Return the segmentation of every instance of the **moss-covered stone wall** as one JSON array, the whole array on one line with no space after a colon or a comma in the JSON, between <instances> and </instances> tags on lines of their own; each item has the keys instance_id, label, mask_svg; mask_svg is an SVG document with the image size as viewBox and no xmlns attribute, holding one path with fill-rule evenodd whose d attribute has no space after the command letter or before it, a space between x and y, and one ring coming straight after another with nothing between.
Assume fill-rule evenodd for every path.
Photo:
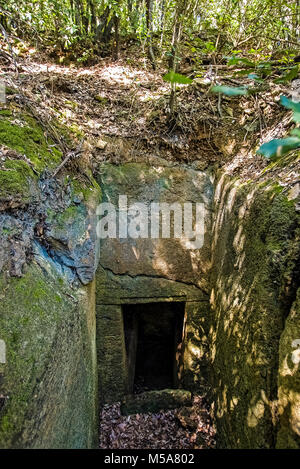
<instances>
[{"instance_id":1,"label":"moss-covered stone wall","mask_svg":"<svg viewBox=\"0 0 300 469\"><path fill-rule=\"evenodd\" d=\"M223 176L217 186L215 198L215 215L213 231L211 289L211 307L209 333L210 361L210 376L212 387L212 397L217 428L218 446L225 448L267 448L276 446L278 428L280 439L288 447L296 445L295 440L299 441L299 392L298 369L288 377L278 376L278 371L286 354L292 351L292 340L299 338L299 328L295 313L290 312L296 293L296 286L299 281L297 271L299 260L299 215L294 204L280 186L272 184L243 184ZM296 426L291 423L296 411L298 422ZM278 378L281 404L278 409ZM278 419L278 410L282 417Z\"/></svg>"},{"instance_id":2,"label":"moss-covered stone wall","mask_svg":"<svg viewBox=\"0 0 300 469\"><path fill-rule=\"evenodd\" d=\"M101 197L99 185L91 178L77 176L66 168L54 178L52 172L59 164L63 156L38 121L13 106L0 112L0 144L2 155L0 169L0 338L6 353L2 351L0 367L0 448L89 448L95 446L97 441L97 403L98 399L94 276L98 260L98 246L95 227L96 219L96 209Z\"/></svg>"},{"instance_id":3,"label":"moss-covered stone wall","mask_svg":"<svg viewBox=\"0 0 300 469\"><path fill-rule=\"evenodd\" d=\"M35 119L13 108L0 111L0 145L4 154L0 167L0 340L5 344L6 358L1 350L0 377L0 448L89 448L95 444L97 435L97 399L108 402L120 399L127 391L127 370L122 311L123 304L171 301L185 302L185 330L181 385L192 390L209 390L217 429L218 446L226 448L300 448L300 378L299 271L299 215L288 191L276 184L243 183L223 175L217 183L213 205L213 178L210 174L157 159L144 164L102 165L98 181L102 188L104 201L117 205L119 194L128 194L130 202L202 202L206 209L204 246L192 252L185 243L175 239L104 240L96 280L96 295L93 280L99 260L94 214L101 197L99 186L89 177L89 184L70 174L60 174L58 178L51 177L51 170L56 168L63 156ZM96 336L95 294L97 314L97 348Z\"/></svg>"},{"instance_id":4,"label":"moss-covered stone wall","mask_svg":"<svg viewBox=\"0 0 300 469\"><path fill-rule=\"evenodd\" d=\"M0 427L0 448L87 448L94 445L96 436L96 413L97 385L95 343L95 321L93 285L75 290L68 285L67 279L59 278L46 262L42 265L33 263L21 279L7 279L2 275L0 281L1 300L0 309L0 335L6 346L6 362L2 367L2 379L1 392L6 398L1 414Z\"/></svg>"},{"instance_id":5,"label":"moss-covered stone wall","mask_svg":"<svg viewBox=\"0 0 300 469\"><path fill-rule=\"evenodd\" d=\"M209 302L197 302L191 301L186 303L185 308L185 324L183 342L183 351L182 370L180 374L181 385L184 389L188 389L198 393L206 393L209 381L208 370L208 359L209 355L208 334L209 306Z\"/></svg>"},{"instance_id":6,"label":"moss-covered stone wall","mask_svg":"<svg viewBox=\"0 0 300 469\"><path fill-rule=\"evenodd\" d=\"M292 306L291 311L285 323L285 327L280 339L279 354L278 394L278 413L280 423L276 441L276 448L287 448L300 449L300 289L299 287L296 299Z\"/></svg>"}]
</instances>

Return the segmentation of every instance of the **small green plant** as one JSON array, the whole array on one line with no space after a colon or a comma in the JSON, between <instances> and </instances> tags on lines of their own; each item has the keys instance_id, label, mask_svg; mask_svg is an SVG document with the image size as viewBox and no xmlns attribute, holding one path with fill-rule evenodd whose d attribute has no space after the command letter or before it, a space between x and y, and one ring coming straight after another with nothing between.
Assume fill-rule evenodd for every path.
<instances>
[{"instance_id":1,"label":"small green plant","mask_svg":"<svg viewBox=\"0 0 300 469\"><path fill-rule=\"evenodd\" d=\"M259 82L263 82L263 79L271 75L280 73L282 75L273 81L276 83L287 83L297 77L299 72L299 66L294 64L293 62L286 62L282 60L281 64L274 64L268 60L257 62L252 61L247 58L234 55L228 59L228 65L232 65L239 66L241 69L236 72L236 75L240 76L241 75L243 76L248 75L248 78L252 78Z\"/></svg>"},{"instance_id":2,"label":"small green plant","mask_svg":"<svg viewBox=\"0 0 300 469\"><path fill-rule=\"evenodd\" d=\"M256 153L273 160L288 153L293 150L300 148L300 128L294 128L288 137L280 139L274 139L260 146ZM248 91L247 87L212 86L212 91L216 93L221 93L230 96L248 95ZM282 95L280 98L280 103L288 109L293 111L293 122L300 123L300 102L295 102ZM257 75L253 75L249 78L256 80Z\"/></svg>"},{"instance_id":3,"label":"small green plant","mask_svg":"<svg viewBox=\"0 0 300 469\"><path fill-rule=\"evenodd\" d=\"M294 122L299 123L300 121L300 102L295 102L282 95L280 98L280 103L286 108L294 111L293 118Z\"/></svg>"},{"instance_id":4,"label":"small green plant","mask_svg":"<svg viewBox=\"0 0 300 469\"><path fill-rule=\"evenodd\" d=\"M163 76L163 80L170 83L171 88L170 101L170 114L173 115L175 106L176 94L176 86L177 84L186 85L190 84L194 81L193 80L185 76L175 72L172 70L167 73L167 74Z\"/></svg>"},{"instance_id":5,"label":"small green plant","mask_svg":"<svg viewBox=\"0 0 300 469\"><path fill-rule=\"evenodd\" d=\"M291 151L300 148L300 128L296 128L291 131L289 136L285 138L281 139L274 139L260 146L260 147L257 151L257 153L271 159L275 159L286 154ZM300 120L300 103L295 102L282 95L280 98L280 103L289 110L293 110L293 121L299 124Z\"/></svg>"}]
</instances>

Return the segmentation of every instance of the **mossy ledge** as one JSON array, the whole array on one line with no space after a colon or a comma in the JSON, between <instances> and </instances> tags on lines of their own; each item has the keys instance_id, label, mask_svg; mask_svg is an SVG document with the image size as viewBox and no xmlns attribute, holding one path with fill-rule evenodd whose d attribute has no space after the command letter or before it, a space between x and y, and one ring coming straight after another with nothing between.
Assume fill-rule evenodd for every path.
<instances>
[{"instance_id":1,"label":"mossy ledge","mask_svg":"<svg viewBox=\"0 0 300 469\"><path fill-rule=\"evenodd\" d=\"M30 202L33 201L36 196L37 190L37 177L27 163L22 160L6 160L3 165L2 170L0 170L0 200L2 201L17 200L26 205Z\"/></svg>"},{"instance_id":2,"label":"mossy ledge","mask_svg":"<svg viewBox=\"0 0 300 469\"><path fill-rule=\"evenodd\" d=\"M26 113L13 111L8 109L0 111L0 144L4 145L27 157L31 162L36 170L40 172L47 168L53 168L61 161L62 153L55 145L52 139L46 137L45 130L35 118Z\"/></svg>"},{"instance_id":3,"label":"mossy ledge","mask_svg":"<svg viewBox=\"0 0 300 469\"><path fill-rule=\"evenodd\" d=\"M62 156L62 152L57 148L51 139L46 138L44 130L36 119L28 114L19 111L13 108L8 108L0 110L0 145L5 151L2 163L0 166L0 202L5 203L9 202L12 207L26 205L37 200L38 183L39 175L47 168L51 169L57 166L61 160Z\"/></svg>"}]
</instances>

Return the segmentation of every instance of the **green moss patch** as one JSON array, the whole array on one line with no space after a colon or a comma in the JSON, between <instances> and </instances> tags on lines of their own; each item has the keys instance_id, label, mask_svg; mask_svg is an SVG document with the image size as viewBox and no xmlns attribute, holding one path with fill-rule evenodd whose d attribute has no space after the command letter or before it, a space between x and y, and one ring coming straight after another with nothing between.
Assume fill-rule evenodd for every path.
<instances>
[{"instance_id":1,"label":"green moss patch","mask_svg":"<svg viewBox=\"0 0 300 469\"><path fill-rule=\"evenodd\" d=\"M37 170L41 171L47 168L55 167L60 161L62 157L62 153L54 147L54 142L46 138L43 129L34 118L27 115L21 115L19 120L14 120L11 116L8 120L7 110L5 110L6 114L0 114L0 144L4 145L19 152L17 153L24 154L32 162Z\"/></svg>"},{"instance_id":2,"label":"green moss patch","mask_svg":"<svg viewBox=\"0 0 300 469\"><path fill-rule=\"evenodd\" d=\"M73 178L71 182L72 184L72 191L73 197L79 196L83 201L87 202L94 193L95 191L98 192L100 191L100 188L96 181L91 174L90 177L91 182L92 180L92 184L87 184L82 182L75 178Z\"/></svg>"},{"instance_id":3,"label":"green moss patch","mask_svg":"<svg viewBox=\"0 0 300 469\"><path fill-rule=\"evenodd\" d=\"M92 294L86 290L76 291L63 281L33 263L29 266L25 275L21 279L12 278L8 280L0 275L0 336L6 345L6 362L3 368L3 379L1 385L1 393L10 397L1 411L0 426L0 448L85 448L93 445L95 432L95 408L96 372L94 354L93 330L94 324L92 302ZM92 328L87 327L92 322Z\"/></svg>"},{"instance_id":4,"label":"green moss patch","mask_svg":"<svg viewBox=\"0 0 300 469\"><path fill-rule=\"evenodd\" d=\"M219 211L225 215L215 234L217 242L213 255L211 310L210 340L213 399L215 403L215 412L218 446L229 448L267 448L274 447L277 432L275 414L278 398L277 393L279 342L291 304L293 293L292 283L296 265L297 241L296 230L299 222L294 203L288 200L280 186L272 183L260 185L251 184L244 186L233 184L229 181L223 185L224 198L218 207Z\"/></svg>"},{"instance_id":5,"label":"green moss patch","mask_svg":"<svg viewBox=\"0 0 300 469\"><path fill-rule=\"evenodd\" d=\"M9 160L4 163L4 169L0 171L0 200L8 200L11 198L16 198L20 199L25 203L29 202L34 194L34 186L31 181L36 180L36 176L26 162L21 160Z\"/></svg>"}]
</instances>

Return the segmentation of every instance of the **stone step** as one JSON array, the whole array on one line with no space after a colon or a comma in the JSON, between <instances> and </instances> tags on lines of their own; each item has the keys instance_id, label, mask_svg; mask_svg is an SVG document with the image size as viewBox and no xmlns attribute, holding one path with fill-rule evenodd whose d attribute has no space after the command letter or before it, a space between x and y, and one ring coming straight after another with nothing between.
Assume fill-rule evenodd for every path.
<instances>
[{"instance_id":1,"label":"stone step","mask_svg":"<svg viewBox=\"0 0 300 469\"><path fill-rule=\"evenodd\" d=\"M141 413L154 413L163 410L173 409L179 407L192 405L192 396L190 391L179 389L166 389L162 390L154 390L135 395L126 395L121 406L121 411L122 415L127 415Z\"/></svg>"}]
</instances>

